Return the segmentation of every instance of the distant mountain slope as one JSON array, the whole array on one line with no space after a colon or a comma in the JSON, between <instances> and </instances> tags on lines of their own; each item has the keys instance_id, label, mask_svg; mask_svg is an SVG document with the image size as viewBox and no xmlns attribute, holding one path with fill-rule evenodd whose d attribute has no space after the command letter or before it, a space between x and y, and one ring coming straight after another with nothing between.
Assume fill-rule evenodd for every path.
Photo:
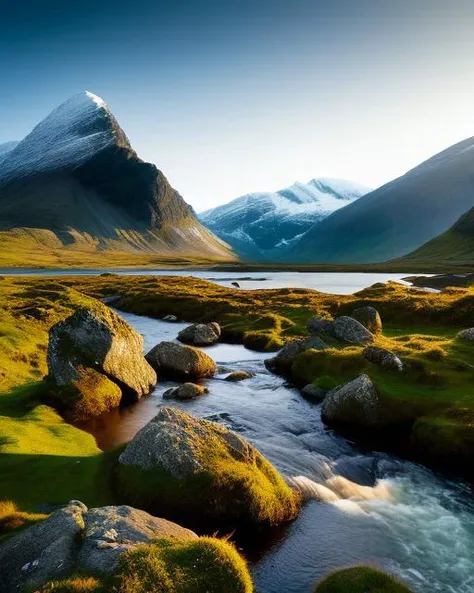
<instances>
[{"instance_id":1,"label":"distant mountain slope","mask_svg":"<svg viewBox=\"0 0 474 593\"><path fill-rule=\"evenodd\" d=\"M93 247L97 250L119 250L140 253L178 253L180 258L196 256L219 260L234 259L229 248L199 223L192 210L156 167L139 159L117 121L103 100L87 91L73 97L61 105L33 129L26 138L4 154L0 161L0 228L5 230L21 228L42 229L53 232L64 246Z\"/></svg>"},{"instance_id":2,"label":"distant mountain slope","mask_svg":"<svg viewBox=\"0 0 474 593\"><path fill-rule=\"evenodd\" d=\"M300 262L357 263L380 262L405 255L446 230L462 215L474 206L474 138L470 138L451 147L428 160L399 178L368 194L333 214L314 227L285 252L285 261Z\"/></svg>"},{"instance_id":3,"label":"distant mountain slope","mask_svg":"<svg viewBox=\"0 0 474 593\"><path fill-rule=\"evenodd\" d=\"M462 216L449 230L428 242L418 249L400 260L409 263L459 265L467 265L474 266L474 208Z\"/></svg>"},{"instance_id":4,"label":"distant mountain slope","mask_svg":"<svg viewBox=\"0 0 474 593\"><path fill-rule=\"evenodd\" d=\"M5 158L7 153L14 149L19 143L18 141L11 141L0 144L0 162Z\"/></svg>"},{"instance_id":5,"label":"distant mountain slope","mask_svg":"<svg viewBox=\"0 0 474 593\"><path fill-rule=\"evenodd\" d=\"M252 259L277 259L279 253L315 224L333 212L359 198L370 191L369 188L344 180L322 178L313 180L306 184L298 183L277 192L264 192L248 194L223 205L199 214L200 220L211 230L230 245L239 255Z\"/></svg>"}]
</instances>

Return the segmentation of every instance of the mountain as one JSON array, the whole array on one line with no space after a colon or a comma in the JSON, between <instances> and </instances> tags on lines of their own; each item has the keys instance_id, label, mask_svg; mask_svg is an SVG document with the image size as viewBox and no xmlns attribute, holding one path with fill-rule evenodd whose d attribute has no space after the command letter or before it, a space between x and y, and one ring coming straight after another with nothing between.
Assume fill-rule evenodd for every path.
<instances>
[{"instance_id":1,"label":"mountain","mask_svg":"<svg viewBox=\"0 0 474 593\"><path fill-rule=\"evenodd\" d=\"M470 138L451 147L436 155L397 179L375 190L334 213L318 224L287 249L284 255L285 261L308 263L357 263L380 262L408 254L447 229L462 215L474 206L474 138Z\"/></svg>"},{"instance_id":2,"label":"mountain","mask_svg":"<svg viewBox=\"0 0 474 593\"><path fill-rule=\"evenodd\" d=\"M251 193L235 199L228 203L199 214L200 221L232 247L239 255L252 259L278 259L278 254L292 244L315 224L333 212L359 198L371 190L365 187L345 180L322 178L312 180L308 183L297 183L285 189L274 192Z\"/></svg>"},{"instance_id":3,"label":"mountain","mask_svg":"<svg viewBox=\"0 0 474 593\"><path fill-rule=\"evenodd\" d=\"M18 141L11 141L0 144L0 162L5 158L6 154L15 148L19 143Z\"/></svg>"},{"instance_id":4,"label":"mountain","mask_svg":"<svg viewBox=\"0 0 474 593\"><path fill-rule=\"evenodd\" d=\"M446 265L459 265L474 266L474 208L472 208L457 221L449 230L428 242L418 249L400 260L408 263Z\"/></svg>"},{"instance_id":5,"label":"mountain","mask_svg":"<svg viewBox=\"0 0 474 593\"><path fill-rule=\"evenodd\" d=\"M106 103L94 94L86 92L73 97L61 105L36 126L26 138L5 152L0 159L0 229L7 230L25 228L52 232L62 245L69 249L73 246L101 251L113 250L133 253L166 254L178 254L181 259L194 257L222 260L234 259L228 247L200 224L191 208L155 166L140 160ZM54 240L48 235L47 241Z\"/></svg>"}]
</instances>

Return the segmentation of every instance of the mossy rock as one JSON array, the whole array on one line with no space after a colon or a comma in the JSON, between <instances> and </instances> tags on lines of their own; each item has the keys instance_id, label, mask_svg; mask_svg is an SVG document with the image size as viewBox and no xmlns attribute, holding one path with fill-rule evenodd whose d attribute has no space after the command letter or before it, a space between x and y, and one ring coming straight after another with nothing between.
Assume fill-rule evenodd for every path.
<instances>
[{"instance_id":1,"label":"mossy rock","mask_svg":"<svg viewBox=\"0 0 474 593\"><path fill-rule=\"evenodd\" d=\"M368 567L360 566L362 567L354 567L334 572L315 586L314 593L413 593L410 589L400 582L387 574L381 571Z\"/></svg>"},{"instance_id":2,"label":"mossy rock","mask_svg":"<svg viewBox=\"0 0 474 593\"><path fill-rule=\"evenodd\" d=\"M190 346L167 341L162 341L147 353L146 358L150 365L155 369L159 376L163 376L178 380L182 380L191 381L206 378L211 378L215 373L217 369L214 360L201 350Z\"/></svg>"},{"instance_id":3,"label":"mossy rock","mask_svg":"<svg viewBox=\"0 0 474 593\"><path fill-rule=\"evenodd\" d=\"M216 423L195 418L176 408L162 408L157 416L139 431L120 457L117 469L117 485L119 494L127 503L154 513L160 513L183 522L183 517L193 525L199 520L209 524L234 526L244 524L274 525L293 519L299 511L299 499L287 485L282 477L267 459L241 436Z\"/></svg>"}]
</instances>

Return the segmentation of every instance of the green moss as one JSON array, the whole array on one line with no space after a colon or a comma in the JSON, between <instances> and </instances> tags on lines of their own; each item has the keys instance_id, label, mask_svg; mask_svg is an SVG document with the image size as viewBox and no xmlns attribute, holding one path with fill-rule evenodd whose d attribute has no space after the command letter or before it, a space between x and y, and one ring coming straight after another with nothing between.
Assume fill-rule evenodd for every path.
<instances>
[{"instance_id":1,"label":"green moss","mask_svg":"<svg viewBox=\"0 0 474 593\"><path fill-rule=\"evenodd\" d=\"M106 587L99 578L88 576L72 576L62 580L50 582L39 588L36 587L27 593L107 593L107 588Z\"/></svg>"},{"instance_id":2,"label":"green moss","mask_svg":"<svg viewBox=\"0 0 474 593\"><path fill-rule=\"evenodd\" d=\"M30 513L21 511L13 501L7 500L0 500L0 543L4 540L33 525L45 519L49 515L38 513Z\"/></svg>"},{"instance_id":3,"label":"green moss","mask_svg":"<svg viewBox=\"0 0 474 593\"><path fill-rule=\"evenodd\" d=\"M371 568L370 567L355 567L335 572L324 579L315 587L314 593L411 593L410 589L392 577L378 570Z\"/></svg>"}]
</instances>

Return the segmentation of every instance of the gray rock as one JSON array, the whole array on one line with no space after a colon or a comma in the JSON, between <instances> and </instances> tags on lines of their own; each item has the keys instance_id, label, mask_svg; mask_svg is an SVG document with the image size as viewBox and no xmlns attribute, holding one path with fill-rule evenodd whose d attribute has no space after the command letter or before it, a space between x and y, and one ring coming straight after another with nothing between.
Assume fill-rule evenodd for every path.
<instances>
[{"instance_id":1,"label":"gray rock","mask_svg":"<svg viewBox=\"0 0 474 593\"><path fill-rule=\"evenodd\" d=\"M208 393L209 391L206 387L192 383L187 382L177 387L166 390L163 394L163 399L169 399L186 400L194 398Z\"/></svg>"},{"instance_id":2,"label":"gray rock","mask_svg":"<svg viewBox=\"0 0 474 593\"><path fill-rule=\"evenodd\" d=\"M251 378L255 375L246 371L241 370L239 371L234 371L230 373L226 378L225 376L225 381L232 382L238 382L244 380L250 379Z\"/></svg>"},{"instance_id":3,"label":"gray rock","mask_svg":"<svg viewBox=\"0 0 474 593\"><path fill-rule=\"evenodd\" d=\"M378 311L374 307L366 306L356 309L350 316L355 319L360 323L373 334L381 333L383 328L382 321L381 317Z\"/></svg>"},{"instance_id":4,"label":"gray rock","mask_svg":"<svg viewBox=\"0 0 474 593\"><path fill-rule=\"evenodd\" d=\"M293 340L286 343L284 347L278 352L277 356L270 359L266 359L264 363L267 369L275 372L284 374L290 370L294 360L298 355L309 349L315 349L322 350L328 347L326 345L319 337L309 337L309 338Z\"/></svg>"},{"instance_id":5,"label":"gray rock","mask_svg":"<svg viewBox=\"0 0 474 593\"><path fill-rule=\"evenodd\" d=\"M80 536L84 528L83 514L87 511L87 507L78 501L71 501L65 508L61 509L43 521L29 528L10 539L0 546L0 592L5 593L12 593L21 591L25 587L39 587L49 580L66 576L72 571L78 549Z\"/></svg>"},{"instance_id":6,"label":"gray rock","mask_svg":"<svg viewBox=\"0 0 474 593\"><path fill-rule=\"evenodd\" d=\"M89 510L84 516L85 528L83 542L77 560L77 567L86 571L111 574L117 569L121 554L143 543L147 543L160 538L170 538L181 540L196 539L197 535L193 532L167 520L155 517L143 511L127 506L109 506Z\"/></svg>"},{"instance_id":7,"label":"gray rock","mask_svg":"<svg viewBox=\"0 0 474 593\"><path fill-rule=\"evenodd\" d=\"M238 282L234 281L230 283L232 284L231 285L237 288L240 288L240 284Z\"/></svg>"},{"instance_id":8,"label":"gray rock","mask_svg":"<svg viewBox=\"0 0 474 593\"><path fill-rule=\"evenodd\" d=\"M363 355L371 363L379 365L385 369L389 370L402 371L403 369L403 363L399 357L394 353L379 347L370 346L364 349Z\"/></svg>"},{"instance_id":9,"label":"gray rock","mask_svg":"<svg viewBox=\"0 0 474 593\"><path fill-rule=\"evenodd\" d=\"M373 342L374 338L373 334L360 323L351 317L346 316L342 316L335 319L333 323L333 329L335 337L346 342L356 344L361 344Z\"/></svg>"},{"instance_id":10,"label":"gray rock","mask_svg":"<svg viewBox=\"0 0 474 593\"><path fill-rule=\"evenodd\" d=\"M82 377L81 367L90 368L102 374L119 385L122 391L136 399L145 394L149 393L157 381L156 374L143 357L143 337L113 311L105 306L97 303L94 308L82 307L65 320L54 325L50 330L47 361L49 375L58 387L68 386Z\"/></svg>"},{"instance_id":11,"label":"gray rock","mask_svg":"<svg viewBox=\"0 0 474 593\"><path fill-rule=\"evenodd\" d=\"M309 399L315 402L319 402L323 401L327 393L322 389L311 384L308 384L301 390L303 395Z\"/></svg>"},{"instance_id":12,"label":"gray rock","mask_svg":"<svg viewBox=\"0 0 474 593\"><path fill-rule=\"evenodd\" d=\"M212 377L216 371L216 364L209 356L200 350L190 346L186 346L172 342L161 342L156 346L146 355L146 359L149 363L158 373L172 378L189 380Z\"/></svg>"},{"instance_id":13,"label":"gray rock","mask_svg":"<svg viewBox=\"0 0 474 593\"><path fill-rule=\"evenodd\" d=\"M474 328L470 328L462 331L457 334L457 338L466 341L470 342L474 342Z\"/></svg>"},{"instance_id":14,"label":"gray rock","mask_svg":"<svg viewBox=\"0 0 474 593\"><path fill-rule=\"evenodd\" d=\"M323 334L331 335L333 332L333 322L322 318L317 316L311 318L307 323L307 328L309 333L318 335Z\"/></svg>"},{"instance_id":15,"label":"gray rock","mask_svg":"<svg viewBox=\"0 0 474 593\"><path fill-rule=\"evenodd\" d=\"M163 316L163 321L172 322L177 322L178 320L177 316L170 314L169 314L164 317Z\"/></svg>"},{"instance_id":16,"label":"gray rock","mask_svg":"<svg viewBox=\"0 0 474 593\"><path fill-rule=\"evenodd\" d=\"M380 399L376 389L368 375L364 374L343 386L330 391L326 396L323 402L321 411L323 420L330 424L353 425L358 428L363 428L376 429L382 427L384 420Z\"/></svg>"},{"instance_id":17,"label":"gray rock","mask_svg":"<svg viewBox=\"0 0 474 593\"><path fill-rule=\"evenodd\" d=\"M177 339L183 343L198 346L212 345L218 341L221 335L221 329L218 323L212 322L207 324L199 323L190 325L179 332Z\"/></svg>"}]
</instances>

